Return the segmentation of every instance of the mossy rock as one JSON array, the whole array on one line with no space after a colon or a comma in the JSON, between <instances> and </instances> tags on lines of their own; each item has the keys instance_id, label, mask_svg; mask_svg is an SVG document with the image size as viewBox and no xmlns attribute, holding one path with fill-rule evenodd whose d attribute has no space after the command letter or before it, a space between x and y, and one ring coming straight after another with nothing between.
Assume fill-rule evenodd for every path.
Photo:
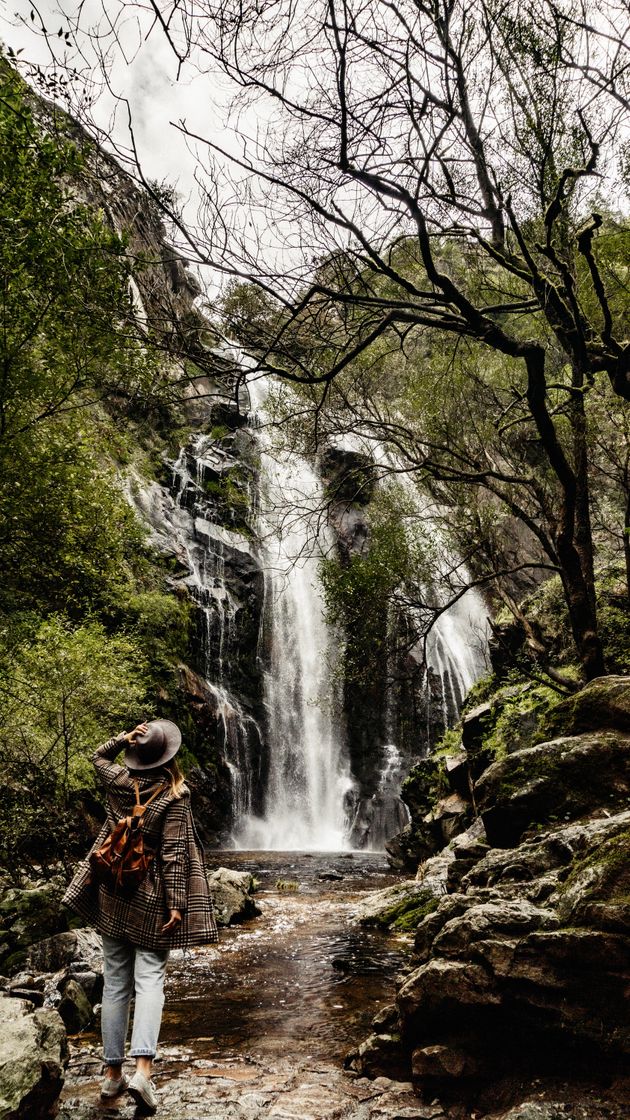
<instances>
[{"instance_id":1,"label":"mossy rock","mask_svg":"<svg viewBox=\"0 0 630 1120\"><path fill-rule=\"evenodd\" d=\"M448 789L448 784L444 758L433 756L419 761L412 769L403 783L401 791L401 798L409 808L415 822L423 819L433 808L434 804Z\"/></svg>"},{"instance_id":2,"label":"mossy rock","mask_svg":"<svg viewBox=\"0 0 630 1120\"><path fill-rule=\"evenodd\" d=\"M600 809L615 811L626 807L630 793L630 737L613 732L601 732L561 738L526 749L493 764L482 776L475 786L476 801L484 823L489 844L498 847L509 847L517 844L523 832L529 827L580 818Z\"/></svg>"},{"instance_id":3,"label":"mossy rock","mask_svg":"<svg viewBox=\"0 0 630 1120\"><path fill-rule=\"evenodd\" d=\"M574 862L570 875L563 884L559 893L559 913L564 923L579 926L590 926L614 932L630 933L630 814L626 814L629 818L626 827L591 850L582 858Z\"/></svg>"},{"instance_id":4,"label":"mossy rock","mask_svg":"<svg viewBox=\"0 0 630 1120\"><path fill-rule=\"evenodd\" d=\"M434 897L430 897L422 904L406 910L402 913L391 923L390 928L397 931L404 932L409 932L417 930L418 926L427 916L435 911L439 904L439 900Z\"/></svg>"},{"instance_id":5,"label":"mossy rock","mask_svg":"<svg viewBox=\"0 0 630 1120\"><path fill-rule=\"evenodd\" d=\"M408 880L369 895L363 899L354 916L361 925L374 927L382 930L395 929L400 931L415 930L422 920L436 908L439 902L434 892L417 880Z\"/></svg>"},{"instance_id":6,"label":"mossy rock","mask_svg":"<svg viewBox=\"0 0 630 1120\"><path fill-rule=\"evenodd\" d=\"M479 778L484 770L493 762L530 746L541 738L552 738L541 734L540 730L548 710L557 701L557 693L548 686L524 682L504 686L492 694L485 702L470 710L463 716L462 735L463 741L474 777Z\"/></svg>"},{"instance_id":7,"label":"mossy rock","mask_svg":"<svg viewBox=\"0 0 630 1120\"><path fill-rule=\"evenodd\" d=\"M630 733L630 677L620 676L607 676L594 679L577 693L560 702L546 715L540 731L547 739L564 734L576 735L584 732L610 728Z\"/></svg>"}]
</instances>

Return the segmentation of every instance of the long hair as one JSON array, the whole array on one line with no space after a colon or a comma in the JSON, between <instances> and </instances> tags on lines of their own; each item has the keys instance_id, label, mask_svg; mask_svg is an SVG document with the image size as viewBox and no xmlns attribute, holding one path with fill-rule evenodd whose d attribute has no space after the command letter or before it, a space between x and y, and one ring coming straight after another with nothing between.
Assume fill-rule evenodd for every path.
<instances>
[{"instance_id":1,"label":"long hair","mask_svg":"<svg viewBox=\"0 0 630 1120\"><path fill-rule=\"evenodd\" d=\"M177 799L182 796L185 783L185 776L176 758L172 758L164 767L169 773L170 779L170 792L172 797Z\"/></svg>"}]
</instances>

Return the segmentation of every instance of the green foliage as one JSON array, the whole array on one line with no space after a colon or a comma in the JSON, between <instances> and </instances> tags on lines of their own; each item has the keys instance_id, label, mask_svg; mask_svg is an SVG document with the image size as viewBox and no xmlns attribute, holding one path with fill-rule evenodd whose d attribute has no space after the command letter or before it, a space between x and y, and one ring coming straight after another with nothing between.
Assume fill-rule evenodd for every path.
<instances>
[{"instance_id":1,"label":"green foliage","mask_svg":"<svg viewBox=\"0 0 630 1120\"><path fill-rule=\"evenodd\" d=\"M4 66L0 70L0 308L3 329L0 335L0 357L4 374L0 388L0 438L5 454L2 470L21 449L27 433L104 395L121 392L132 396L153 380L154 364L137 336L128 281L130 272L123 239L107 227L99 214L75 196L82 169L82 158L76 147L61 134L45 133L35 122L17 75Z\"/></svg>"},{"instance_id":2,"label":"green foliage","mask_svg":"<svg viewBox=\"0 0 630 1120\"><path fill-rule=\"evenodd\" d=\"M38 604L79 618L130 579L132 562L142 543L142 534L118 486L112 460L125 450L125 440L95 405L101 398L131 400L153 389L161 374L133 319L125 241L107 227L101 216L76 196L84 166L79 151L62 133L45 132L33 118L21 79L7 67L0 66L0 353L0 577L0 611L25 610Z\"/></svg>"},{"instance_id":3,"label":"green foliage","mask_svg":"<svg viewBox=\"0 0 630 1120\"><path fill-rule=\"evenodd\" d=\"M0 491L0 608L6 611L30 609L38 603L78 616L101 605L114 591L128 583L145 536L122 493L114 471L104 458L107 447L103 431L90 423L86 415L74 415L34 429L21 448L19 464L6 455Z\"/></svg>"},{"instance_id":4,"label":"green foliage","mask_svg":"<svg viewBox=\"0 0 630 1120\"><path fill-rule=\"evenodd\" d=\"M341 627L346 636L345 674L348 680L365 681L381 666L388 649L387 614L396 594L421 577L422 571L428 569L428 545L410 516L409 503L401 487L392 486L377 492L369 508L369 536L365 550L351 556L345 564L335 557L327 557L321 562L320 571L325 603L328 615L332 622Z\"/></svg>"},{"instance_id":5,"label":"green foliage","mask_svg":"<svg viewBox=\"0 0 630 1120\"><path fill-rule=\"evenodd\" d=\"M191 606L189 601L158 590L127 592L123 598L111 605L110 616L115 625L131 635L141 650L152 680L156 682L168 682L172 677L174 663L185 658L188 648L190 632Z\"/></svg>"},{"instance_id":6,"label":"green foliage","mask_svg":"<svg viewBox=\"0 0 630 1120\"><path fill-rule=\"evenodd\" d=\"M553 689L542 684L528 684L500 690L493 698L486 732L483 743L485 750L490 752L495 759L503 758L509 753L526 748L539 740L538 731L544 716L558 701L558 693Z\"/></svg>"},{"instance_id":7,"label":"green foliage","mask_svg":"<svg viewBox=\"0 0 630 1120\"><path fill-rule=\"evenodd\" d=\"M0 60L0 404L0 754L4 779L0 794L0 863L18 869L23 860L56 859L82 848L100 813L89 755L113 731L154 713L156 701L179 719L182 698L173 687L175 664L186 656L190 622L188 601L165 591L166 565L150 558L144 532L124 494L121 473L126 468L152 478L160 473L170 440L183 441L169 374L151 346L151 327L137 328L130 288L131 268L126 242L88 201L91 170L72 140L64 117L33 116L31 95L18 76ZM143 267L134 251L134 270Z\"/></svg>"},{"instance_id":8,"label":"green foliage","mask_svg":"<svg viewBox=\"0 0 630 1120\"><path fill-rule=\"evenodd\" d=\"M4 629L0 649L2 676L0 684L0 748L4 773L7 778L17 780L48 771L54 775L58 793L66 799L70 789L93 785L93 774L89 759L95 745L110 736L112 725L136 724L141 716L147 716L147 662L136 641L122 634L109 636L100 622L87 622L73 629L63 618L51 616L29 634L28 619L20 626Z\"/></svg>"}]
</instances>

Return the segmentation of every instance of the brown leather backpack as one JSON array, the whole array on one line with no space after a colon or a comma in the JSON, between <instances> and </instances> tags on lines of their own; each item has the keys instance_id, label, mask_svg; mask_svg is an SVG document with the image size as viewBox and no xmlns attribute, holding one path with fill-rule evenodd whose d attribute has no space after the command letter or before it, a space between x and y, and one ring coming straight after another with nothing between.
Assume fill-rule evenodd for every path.
<instances>
[{"instance_id":1,"label":"brown leather backpack","mask_svg":"<svg viewBox=\"0 0 630 1120\"><path fill-rule=\"evenodd\" d=\"M109 835L101 846L90 854L91 881L104 884L118 893L129 896L134 891L146 876L157 853L145 844L143 833L143 815L153 800L168 787L168 782L155 788L145 803L141 804L138 782L134 780L135 796L136 800L131 815L118 821Z\"/></svg>"}]
</instances>

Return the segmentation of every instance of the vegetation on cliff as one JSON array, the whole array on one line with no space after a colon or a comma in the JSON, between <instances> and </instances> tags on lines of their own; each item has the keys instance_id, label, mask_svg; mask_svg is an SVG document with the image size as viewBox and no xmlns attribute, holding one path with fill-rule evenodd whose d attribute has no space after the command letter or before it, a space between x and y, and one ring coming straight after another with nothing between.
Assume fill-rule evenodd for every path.
<instances>
[{"instance_id":1,"label":"vegetation on cliff","mask_svg":"<svg viewBox=\"0 0 630 1120\"><path fill-rule=\"evenodd\" d=\"M134 462L145 471L156 451L165 406L174 428L183 422L171 404L170 368L137 323L125 236L114 231L102 212L86 201L81 186L86 160L64 128L44 128L33 111L32 98L16 73L3 63L0 69L0 455L0 751L4 780L0 803L2 863L19 875L21 861L67 850L71 820L80 831L80 812L72 793L93 784L85 756L112 731L156 710L177 702L175 666L188 647L188 605L167 590L162 562L146 548L145 533L122 490L124 469ZM149 443L142 434L147 421L155 430Z\"/></svg>"}]
</instances>

